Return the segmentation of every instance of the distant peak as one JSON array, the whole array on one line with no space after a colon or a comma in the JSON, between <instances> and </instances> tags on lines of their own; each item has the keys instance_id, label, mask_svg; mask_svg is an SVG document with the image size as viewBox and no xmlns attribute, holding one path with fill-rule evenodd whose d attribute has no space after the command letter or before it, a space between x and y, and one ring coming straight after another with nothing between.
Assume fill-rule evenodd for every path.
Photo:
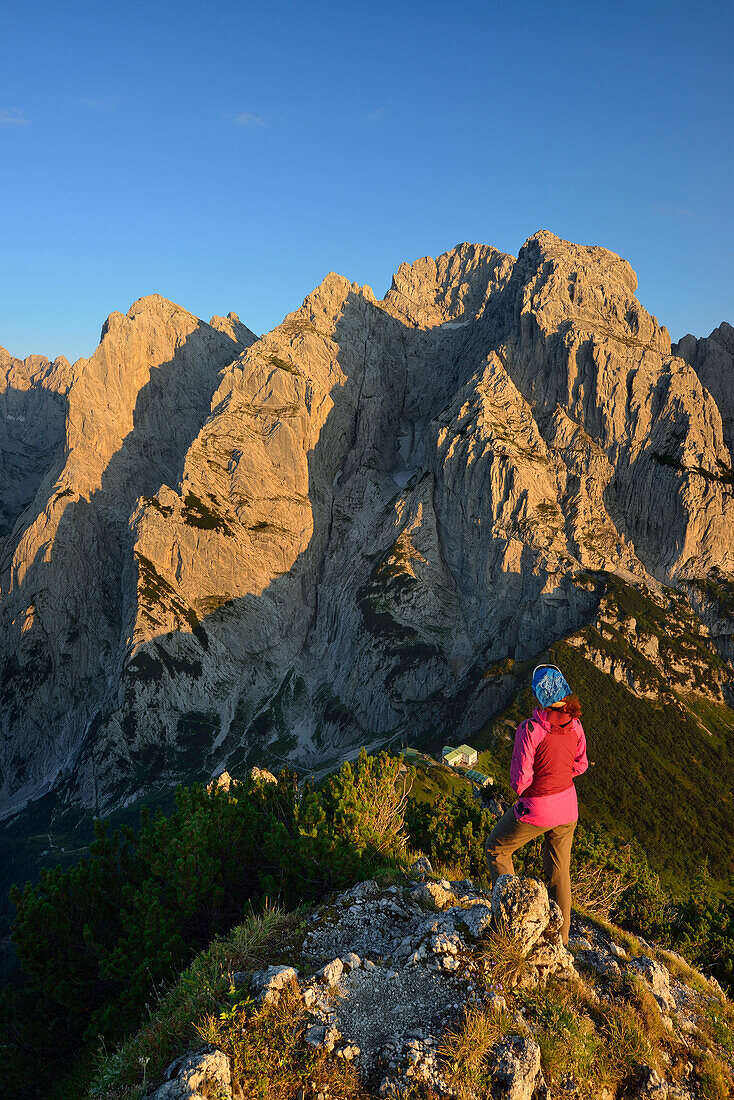
<instances>
[{"instance_id":1,"label":"distant peak","mask_svg":"<svg viewBox=\"0 0 734 1100\"><path fill-rule=\"evenodd\" d=\"M187 310L158 293L154 293L137 299L131 306L127 313L127 318L132 320L142 315L148 315L157 316L178 313L194 316Z\"/></svg>"},{"instance_id":2,"label":"distant peak","mask_svg":"<svg viewBox=\"0 0 734 1100\"><path fill-rule=\"evenodd\" d=\"M241 322L238 316L233 310L225 317L216 315L212 317L209 323L212 328L228 337L243 348L247 348L258 339L257 335Z\"/></svg>"},{"instance_id":3,"label":"distant peak","mask_svg":"<svg viewBox=\"0 0 734 1100\"><path fill-rule=\"evenodd\" d=\"M428 328L467 316L476 316L481 312L490 294L504 283L511 271L514 258L490 246L465 242L436 257L425 256L411 263L402 263L393 277L391 287L383 300L392 314L415 327Z\"/></svg>"},{"instance_id":4,"label":"distant peak","mask_svg":"<svg viewBox=\"0 0 734 1100\"><path fill-rule=\"evenodd\" d=\"M351 294L362 296L374 300L371 289L361 287L356 283L352 283L343 276L331 270L316 288L304 299L301 310L313 320L317 319L328 324L333 324L343 309L345 303Z\"/></svg>"}]
</instances>

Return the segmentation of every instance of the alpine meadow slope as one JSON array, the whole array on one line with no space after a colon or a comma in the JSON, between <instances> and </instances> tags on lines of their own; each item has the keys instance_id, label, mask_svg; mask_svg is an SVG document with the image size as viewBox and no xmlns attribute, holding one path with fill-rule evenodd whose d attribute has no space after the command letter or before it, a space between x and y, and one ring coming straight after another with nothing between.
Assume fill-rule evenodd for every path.
<instances>
[{"instance_id":1,"label":"alpine meadow slope","mask_svg":"<svg viewBox=\"0 0 734 1100\"><path fill-rule=\"evenodd\" d=\"M264 762L322 771L358 747L477 735L509 702L517 680L504 672L574 635L577 654L636 697L650 687L649 706L676 666L676 704L699 716L700 737L730 738L734 613L734 348L727 323L705 340L685 337L678 346L635 297L636 277L628 263L603 248L578 246L541 231L526 241L517 258L471 243L399 268L384 299L332 272L276 329L258 339L232 314L206 324L156 294L109 318L94 356L75 363L3 359L0 644L2 814L7 816L52 790L63 804L104 812L160 787ZM599 625L599 608L618 584L656 606L682 599L675 614L692 619L680 653L658 662L661 635L628 612L626 628Z\"/></svg>"}]
</instances>

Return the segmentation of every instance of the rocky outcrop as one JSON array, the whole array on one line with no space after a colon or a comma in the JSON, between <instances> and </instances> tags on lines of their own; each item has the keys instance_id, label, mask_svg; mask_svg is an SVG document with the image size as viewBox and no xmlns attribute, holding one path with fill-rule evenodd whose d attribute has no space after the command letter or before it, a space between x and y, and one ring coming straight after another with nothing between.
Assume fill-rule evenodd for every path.
<instances>
[{"instance_id":1,"label":"rocky outcrop","mask_svg":"<svg viewBox=\"0 0 734 1100\"><path fill-rule=\"evenodd\" d=\"M727 1011L719 989L688 967L685 980L671 974L657 948L635 941L617 942L618 931L572 915L571 955L561 945L555 910L543 885L534 879L501 876L491 896L470 880L437 882L423 864L413 870L419 880L385 887L370 879L326 900L306 918L308 932L293 965L278 964L252 974L234 973L235 999L252 996L259 1007L243 1028L267 1027L268 1011L286 1004L300 1042L324 1059L338 1059L354 1064L366 1095L385 1098L410 1096L415 1090L466 1100L541 1100L557 1093L610 1100L619 1086L629 1098L656 1097L690 1100L701 1093L700 1068L710 1074L712 1061L702 1062L700 1039L710 1015ZM193 1095L185 1091L194 1075L209 1072L229 1096L229 1067L221 1051L195 1052L171 1065L153 1100ZM523 979L535 970L534 981L514 980L505 967L508 937L523 950ZM556 946L568 959L561 970L542 970L532 960L542 946ZM632 1055L609 1023L622 1010L624 1023L639 1033ZM588 1059L570 1060L563 1040L573 1034L583 1036ZM465 1028L470 1039L461 1048L473 1067L466 1073L453 1044ZM635 1018L636 984L648 991L652 1002ZM316 1100L318 1087L304 1081L303 1097ZM481 909L488 921L476 928L470 915ZM426 895L424 885L441 885L441 896ZM727 1079L726 1052L722 1047L721 1080ZM473 1047L493 1035L477 1057ZM646 1049L653 1064L638 1060Z\"/></svg>"},{"instance_id":2,"label":"rocky outcrop","mask_svg":"<svg viewBox=\"0 0 734 1100\"><path fill-rule=\"evenodd\" d=\"M468 245L400 267L384 299L332 272L283 323L257 341L233 313L208 325L156 295L107 320L96 354L70 368L25 367L31 386L54 385L64 432L6 505L10 518L35 493L6 545L2 574L3 796L5 810L55 784L74 802L107 808L155 786L284 760L318 772L355 747L453 724L465 739L505 702L512 685L485 672L506 659L525 660L594 619L600 595L587 573L606 569L647 590L734 575L734 498L723 392L672 350L668 334L635 298L636 278L627 263L605 249L577 246L541 231L528 240L516 259L486 246ZM732 617L719 611L716 637L727 660ZM634 686L619 662L606 670Z\"/></svg>"}]
</instances>

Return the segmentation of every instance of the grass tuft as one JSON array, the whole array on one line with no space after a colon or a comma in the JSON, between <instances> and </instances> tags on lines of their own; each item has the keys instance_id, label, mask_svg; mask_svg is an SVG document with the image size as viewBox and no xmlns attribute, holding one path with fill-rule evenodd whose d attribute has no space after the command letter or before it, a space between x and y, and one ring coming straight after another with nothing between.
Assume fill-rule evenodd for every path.
<instances>
[{"instance_id":1,"label":"grass tuft","mask_svg":"<svg viewBox=\"0 0 734 1100\"><path fill-rule=\"evenodd\" d=\"M729 1100L734 1094L734 1081L729 1070L722 1061L707 1051L698 1061L697 1068L703 1100Z\"/></svg>"},{"instance_id":2,"label":"grass tuft","mask_svg":"<svg viewBox=\"0 0 734 1100\"><path fill-rule=\"evenodd\" d=\"M558 1087L564 1075L571 1074L577 1087L582 1089L598 1079L601 1045L601 1040L588 1016L574 1002L573 992L566 987L554 983L540 988L532 994L526 994L523 999L534 1036L540 1047L543 1072L549 1085Z\"/></svg>"},{"instance_id":3,"label":"grass tuft","mask_svg":"<svg viewBox=\"0 0 734 1100\"><path fill-rule=\"evenodd\" d=\"M634 1008L629 1005L615 1003L608 1008L599 1030L602 1043L600 1054L600 1060L610 1079L618 1084L634 1072L635 1065L642 1063L657 1068L655 1054L653 1047L645 1033L643 1025Z\"/></svg>"},{"instance_id":4,"label":"grass tuft","mask_svg":"<svg viewBox=\"0 0 734 1100\"><path fill-rule=\"evenodd\" d=\"M506 1035L517 1030L512 1018L506 1012L475 1008L468 1008L458 1026L445 1032L437 1051L442 1067L442 1076L455 1091L460 1099L476 1095L476 1089L490 1087L491 1077L487 1059L492 1048Z\"/></svg>"},{"instance_id":5,"label":"grass tuft","mask_svg":"<svg viewBox=\"0 0 734 1100\"><path fill-rule=\"evenodd\" d=\"M305 1010L298 991L294 987L283 992L276 1004L259 1007L249 998L233 1005L228 1012L208 1015L198 1028L201 1038L223 1051L230 1060L233 1094L247 1100L293 1100L305 1090L310 1095L322 1094L347 1100L367 1100L368 1094L361 1085L356 1066L310 1047L303 1040Z\"/></svg>"},{"instance_id":6,"label":"grass tuft","mask_svg":"<svg viewBox=\"0 0 734 1100\"><path fill-rule=\"evenodd\" d=\"M512 989L520 985L528 967L526 954L521 943L508 929L504 924L490 931L484 939L484 948L479 955L479 962L483 969L488 986L499 985L507 989Z\"/></svg>"}]
</instances>

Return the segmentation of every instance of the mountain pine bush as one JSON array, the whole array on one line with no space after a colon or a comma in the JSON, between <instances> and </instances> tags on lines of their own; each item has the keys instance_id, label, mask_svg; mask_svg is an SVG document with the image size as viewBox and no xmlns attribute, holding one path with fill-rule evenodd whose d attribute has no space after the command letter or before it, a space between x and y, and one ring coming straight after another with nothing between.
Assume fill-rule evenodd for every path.
<instances>
[{"instance_id":1,"label":"mountain pine bush","mask_svg":"<svg viewBox=\"0 0 734 1100\"><path fill-rule=\"evenodd\" d=\"M369 757L363 752L355 764L346 764L319 789L299 788L294 775L282 773L277 784L249 780L226 791L195 786L177 790L176 809L170 816L142 814L138 834L126 828L110 836L99 822L89 856L68 870L43 870L39 884L12 891L17 913L12 935L27 983L25 994L44 1006L48 1017L73 1020L78 1037L117 1036L135 1023L148 996L168 983L199 950L242 918L246 909L260 909L269 899L290 908L369 875L376 866L394 861L404 846L403 817L405 790L398 759L384 755Z\"/></svg>"}]
</instances>

